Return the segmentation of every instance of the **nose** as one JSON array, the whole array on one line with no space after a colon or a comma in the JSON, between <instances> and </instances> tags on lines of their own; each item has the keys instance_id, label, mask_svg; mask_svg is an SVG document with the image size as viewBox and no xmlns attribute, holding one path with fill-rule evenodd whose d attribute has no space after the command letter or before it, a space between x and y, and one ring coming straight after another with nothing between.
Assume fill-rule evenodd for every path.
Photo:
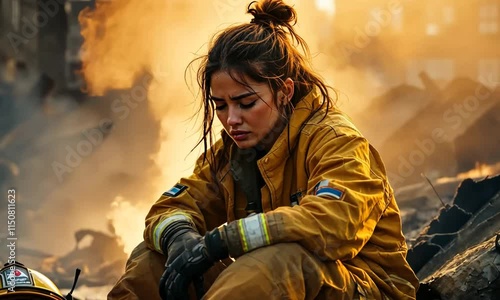
<instances>
[{"instance_id":1,"label":"nose","mask_svg":"<svg viewBox=\"0 0 500 300\"><path fill-rule=\"evenodd\" d=\"M242 120L241 115L241 109L237 106L230 105L228 108L227 124L231 126L233 126L241 124Z\"/></svg>"}]
</instances>

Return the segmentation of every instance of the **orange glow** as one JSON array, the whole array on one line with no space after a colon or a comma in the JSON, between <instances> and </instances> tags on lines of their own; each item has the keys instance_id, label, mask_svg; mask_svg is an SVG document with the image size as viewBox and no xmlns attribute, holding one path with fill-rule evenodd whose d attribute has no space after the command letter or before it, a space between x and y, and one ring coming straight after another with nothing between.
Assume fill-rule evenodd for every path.
<instances>
[{"instance_id":1,"label":"orange glow","mask_svg":"<svg viewBox=\"0 0 500 300\"><path fill-rule=\"evenodd\" d=\"M155 55L166 52L167 44L165 30L166 26L165 13L167 9L167 1L101 1L97 0L95 10L86 7L79 15L79 20L82 27L81 35L85 38L82 48L83 74L89 93L93 95L101 95L110 89L130 88L135 78L143 72L154 72L158 66Z\"/></svg>"},{"instance_id":2,"label":"orange glow","mask_svg":"<svg viewBox=\"0 0 500 300\"><path fill-rule=\"evenodd\" d=\"M144 217L149 209L149 205L142 203L135 205L130 202L125 200L121 197L117 197L111 205L111 210L108 214L108 217L114 226L116 235L119 236L124 247L124 251L127 253L131 253L134 248L142 238L144 227Z\"/></svg>"},{"instance_id":3,"label":"orange glow","mask_svg":"<svg viewBox=\"0 0 500 300\"><path fill-rule=\"evenodd\" d=\"M115 190L126 189L121 181L112 189L115 194L106 201L114 200L108 216L115 225L117 234L121 236L128 252L142 237L145 214L161 193L171 187L181 177L191 174L194 159L200 152L188 155L199 136L197 125L187 121L194 113L193 101L198 92L191 74L187 73L188 88L184 79L185 69L191 60L205 53L207 44L214 33L234 24L249 22L252 17L244 12L249 1L141 0L123 0L111 1L97 0L95 11L87 8L79 15L84 41L81 52L83 64L82 73L89 95L103 95L115 89L131 90L146 73L152 77L145 86L148 98L135 111L131 109L130 117L116 124L116 129L108 139L114 142L104 146L106 153L121 154L101 159L107 163L114 162L130 181L126 184L133 195L119 198ZM401 13L421 6L398 3L381 3L366 0L358 2L327 0L315 0L314 5L304 0L285 1L297 8L298 18L296 30L309 44L315 68L325 80L339 92L338 106L351 115L370 107L371 100L383 91L410 78L409 84L421 84L416 75L435 56L453 57L455 51L449 54L437 52L442 47L429 47L421 53L415 54L415 45L425 38L424 29L418 21L423 18L418 14ZM472 116L462 120L464 125L448 134L458 135L481 116L489 106L483 103ZM493 174L486 166L458 175L464 177ZM145 118L135 117L137 111L146 106L151 113ZM141 149L141 135L150 135L153 140ZM119 163L133 157L139 162L124 167ZM443 36L438 41L456 41L455 35ZM363 132L364 118L353 120ZM59 191L61 200L72 188L68 187ZM478 47L469 47L470 55L480 51ZM473 22L463 22L464 28L473 28ZM87 198L98 199L89 191L84 191ZM374 138L370 141L377 146L383 142ZM467 51L459 51L460 56L469 57ZM383 158L389 162L392 157L387 153ZM391 132L397 130L395 126L384 130ZM438 78L438 84L449 82ZM453 74L463 76L471 72ZM131 132L130 128L141 128ZM132 150L125 151L123 145ZM129 134L133 138L123 138ZM408 115L405 120L414 116Z\"/></svg>"},{"instance_id":4,"label":"orange glow","mask_svg":"<svg viewBox=\"0 0 500 300\"><path fill-rule=\"evenodd\" d=\"M329 15L329 16L333 16L335 13L336 9L336 5L335 0L315 0L315 4L318 10L322 11Z\"/></svg>"},{"instance_id":5,"label":"orange glow","mask_svg":"<svg viewBox=\"0 0 500 300\"><path fill-rule=\"evenodd\" d=\"M475 168L466 172L460 173L456 176L461 179L474 178L483 178L489 175L491 176L500 170L500 163L498 163L494 165L489 165L478 162L476 162L475 167Z\"/></svg>"},{"instance_id":6,"label":"orange glow","mask_svg":"<svg viewBox=\"0 0 500 300\"><path fill-rule=\"evenodd\" d=\"M79 20L82 28L81 33L84 38L81 54L83 64L82 75L85 81L87 92L92 95L104 95L111 90L124 89L133 89L144 73L152 76L151 85L147 87L147 104L155 119L151 121L160 123L161 132L147 132L158 139L158 152L150 158L151 165L141 167L148 169L156 167L162 173L150 172L140 180L148 183L148 188L134 187L140 190L133 197L116 198L110 209L108 216L124 244L126 251L130 251L142 238L142 231L144 227L144 218L148 210L161 193L171 187L180 177L189 175L192 169L193 161L200 151L194 151L193 155L187 156L199 136L195 131L197 125L186 121L193 115L193 94L198 93L192 81L192 74L188 74L188 85L194 89L189 92L184 79L184 72L190 61L205 52L205 48L211 36L221 29L236 23L248 22L252 16L245 14L245 7L250 2L234 1L222 4L215 1L200 2L175 0L169 1L143 0L97 1L94 10L86 9L80 13ZM295 6L299 14L299 22L296 28L309 44L314 58L314 64L325 77L340 82L359 82L339 78L333 67L325 69L324 66L334 66L331 62L332 57L318 51L325 39L320 35L325 29L318 26L317 19L325 14L335 14L335 0L316 1L317 8L311 7L310 2L296 0L288 2ZM134 110L131 110L130 117L122 122L127 123L134 119ZM339 105L349 105L344 101L340 101ZM354 90L359 90L358 83ZM145 154L137 151L137 155ZM116 124L119 131L120 124ZM142 119L138 122L146 122Z\"/></svg>"},{"instance_id":7,"label":"orange glow","mask_svg":"<svg viewBox=\"0 0 500 300\"><path fill-rule=\"evenodd\" d=\"M134 96L133 91L139 88L147 92L146 97L140 101L132 99L132 104L120 103L128 107L130 112L126 116L115 113L116 129L110 139L136 140L137 144L128 147L139 149L145 134L156 141L157 153L151 156L151 148L137 151L136 155L149 155L148 164L140 166L145 173L139 182L134 182L135 198L117 196L109 209L108 218L114 226L117 235L121 237L126 252L130 253L135 246L141 241L144 228L144 220L148 210L161 193L176 183L180 176L188 176L192 169L195 156L188 156L198 137L194 132L195 125L188 122L194 111L192 107L193 97L189 92L184 81L184 71L196 50L203 44L200 39L190 43L179 43L195 28L175 26L176 19L181 12L168 1L144 0L146 1L128 0L124 1L97 1L95 10L85 9L79 15L84 41L82 48L82 75L85 80L87 92L91 95L104 95L111 90L129 90L128 94ZM137 128L145 128L134 133L128 130L125 134L136 134L137 136L125 138L119 136L120 127L133 126ZM145 110L151 111L152 119L141 117ZM124 165L123 172L129 172L129 167Z\"/></svg>"},{"instance_id":8,"label":"orange glow","mask_svg":"<svg viewBox=\"0 0 500 300\"><path fill-rule=\"evenodd\" d=\"M470 170L466 172L460 173L455 177L445 177L437 179L437 183L444 183L451 182L459 180L464 180L469 178L474 179L482 179L488 176L492 176L500 173L500 163L489 165L477 162L475 168Z\"/></svg>"}]
</instances>

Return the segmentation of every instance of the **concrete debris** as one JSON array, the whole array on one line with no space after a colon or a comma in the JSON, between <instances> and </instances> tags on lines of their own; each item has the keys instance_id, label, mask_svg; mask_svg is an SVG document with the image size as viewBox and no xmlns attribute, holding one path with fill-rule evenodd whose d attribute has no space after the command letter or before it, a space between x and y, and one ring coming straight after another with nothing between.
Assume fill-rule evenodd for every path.
<instances>
[{"instance_id":1,"label":"concrete debris","mask_svg":"<svg viewBox=\"0 0 500 300\"><path fill-rule=\"evenodd\" d=\"M499 252L500 254L500 234L497 234L496 237L495 243L495 247L498 253Z\"/></svg>"},{"instance_id":2,"label":"concrete debris","mask_svg":"<svg viewBox=\"0 0 500 300\"><path fill-rule=\"evenodd\" d=\"M500 158L498 135L495 130L500 126L498 111L500 103L500 91L492 90L478 82L467 78L456 78L439 91L427 74L420 74L426 88L422 89L406 85L397 86L373 101L371 106L354 116L354 120L358 123L361 130L369 140L373 141L384 159L392 184L397 188L421 182L420 174L424 173L433 179L441 177L450 176L472 169L477 163L490 164L498 162ZM473 109L464 111L465 99L473 101Z\"/></svg>"},{"instance_id":3,"label":"concrete debris","mask_svg":"<svg viewBox=\"0 0 500 300\"><path fill-rule=\"evenodd\" d=\"M448 300L463 299L495 299L500 293L500 256L494 251L496 235L489 239L465 251L458 254L444 265L429 278L424 281L424 288L419 291L419 298L427 300L431 290L435 292L432 299L444 299Z\"/></svg>"},{"instance_id":4,"label":"concrete debris","mask_svg":"<svg viewBox=\"0 0 500 300\"><path fill-rule=\"evenodd\" d=\"M500 290L500 257L496 250L500 226L500 175L479 181L464 180L460 185L452 202L440 209L438 217L432 220L424 229L409 252L407 259L421 281L417 299L494 299Z\"/></svg>"},{"instance_id":5,"label":"concrete debris","mask_svg":"<svg viewBox=\"0 0 500 300\"><path fill-rule=\"evenodd\" d=\"M123 247L116 236L112 236L105 233L92 230L80 230L75 233L76 246L74 250L61 257L51 257L43 259L38 270L53 280L56 285L61 288L70 288L73 282L75 269L79 267L82 271L78 284L80 286L84 285L89 287L113 284L121 276L128 255L124 252ZM80 246L83 240L91 238L88 246Z\"/></svg>"}]
</instances>

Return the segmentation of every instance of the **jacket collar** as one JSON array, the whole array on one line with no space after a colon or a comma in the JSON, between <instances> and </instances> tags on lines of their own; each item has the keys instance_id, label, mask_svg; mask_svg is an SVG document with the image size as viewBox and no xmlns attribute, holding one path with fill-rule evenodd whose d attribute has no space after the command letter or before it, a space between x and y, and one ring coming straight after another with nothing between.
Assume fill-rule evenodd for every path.
<instances>
[{"instance_id":1,"label":"jacket collar","mask_svg":"<svg viewBox=\"0 0 500 300\"><path fill-rule=\"evenodd\" d=\"M322 95L316 86L312 91L299 101L292 114L291 115L289 122L282 131L267 154L258 160L258 164L260 165L262 161L266 162L266 169L270 170L274 169L283 164L283 159L287 159L290 154L288 150L288 145L290 145L290 149L293 150L297 142L302 129L310 117L313 110L318 108L321 103L321 99ZM221 181L225 180L232 169L231 162L237 149L235 143L231 140L229 146L229 161L219 174L219 180Z\"/></svg>"},{"instance_id":2,"label":"jacket collar","mask_svg":"<svg viewBox=\"0 0 500 300\"><path fill-rule=\"evenodd\" d=\"M302 129L309 119L313 110L318 108L322 100L322 96L318 88L316 87L300 101L299 101L290 118L289 122L273 145L269 152L258 161L266 161L266 169L270 170L275 169L278 165L282 164L283 159L288 158L290 154L288 146L290 145L290 150L293 150L297 143Z\"/></svg>"}]
</instances>

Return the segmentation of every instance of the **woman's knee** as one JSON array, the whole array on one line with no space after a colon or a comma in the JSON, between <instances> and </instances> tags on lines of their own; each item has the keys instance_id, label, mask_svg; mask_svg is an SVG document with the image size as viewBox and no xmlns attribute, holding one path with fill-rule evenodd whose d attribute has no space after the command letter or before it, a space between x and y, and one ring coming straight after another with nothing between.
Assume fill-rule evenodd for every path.
<instances>
[{"instance_id":1,"label":"woman's knee","mask_svg":"<svg viewBox=\"0 0 500 300\"><path fill-rule=\"evenodd\" d=\"M165 268L165 263L166 259L164 255L150 249L146 246L145 242L141 242L132 252L127 261L126 268L126 272L130 272L130 271L142 273L149 273L155 277L159 279Z\"/></svg>"},{"instance_id":2,"label":"woman's knee","mask_svg":"<svg viewBox=\"0 0 500 300\"><path fill-rule=\"evenodd\" d=\"M206 299L225 299L226 294L229 297L235 293L242 299L247 299L246 296L251 295L250 299L254 299L257 297L263 297L266 299L282 299L288 295L292 294L304 298L307 292L305 281L317 281L313 285L319 288L321 280L318 275L321 274L320 265L313 260L309 252L297 243L283 243L257 249L246 254L240 257L223 272L219 276L208 293L209 297Z\"/></svg>"},{"instance_id":3,"label":"woman's knee","mask_svg":"<svg viewBox=\"0 0 500 300\"><path fill-rule=\"evenodd\" d=\"M267 299L286 299L291 296L298 299L347 299L354 295L355 283L350 273L340 261L322 261L315 255L297 243L282 243L257 249L240 257L219 276L210 290L207 299L231 299L236 293L240 299L253 299L261 297Z\"/></svg>"},{"instance_id":4,"label":"woman's knee","mask_svg":"<svg viewBox=\"0 0 500 300\"><path fill-rule=\"evenodd\" d=\"M115 285L108 295L108 299L159 299L158 284L160 277L164 270L165 258L162 254L155 252L148 248L144 242L142 242L133 250L127 261L125 272Z\"/></svg>"}]
</instances>

